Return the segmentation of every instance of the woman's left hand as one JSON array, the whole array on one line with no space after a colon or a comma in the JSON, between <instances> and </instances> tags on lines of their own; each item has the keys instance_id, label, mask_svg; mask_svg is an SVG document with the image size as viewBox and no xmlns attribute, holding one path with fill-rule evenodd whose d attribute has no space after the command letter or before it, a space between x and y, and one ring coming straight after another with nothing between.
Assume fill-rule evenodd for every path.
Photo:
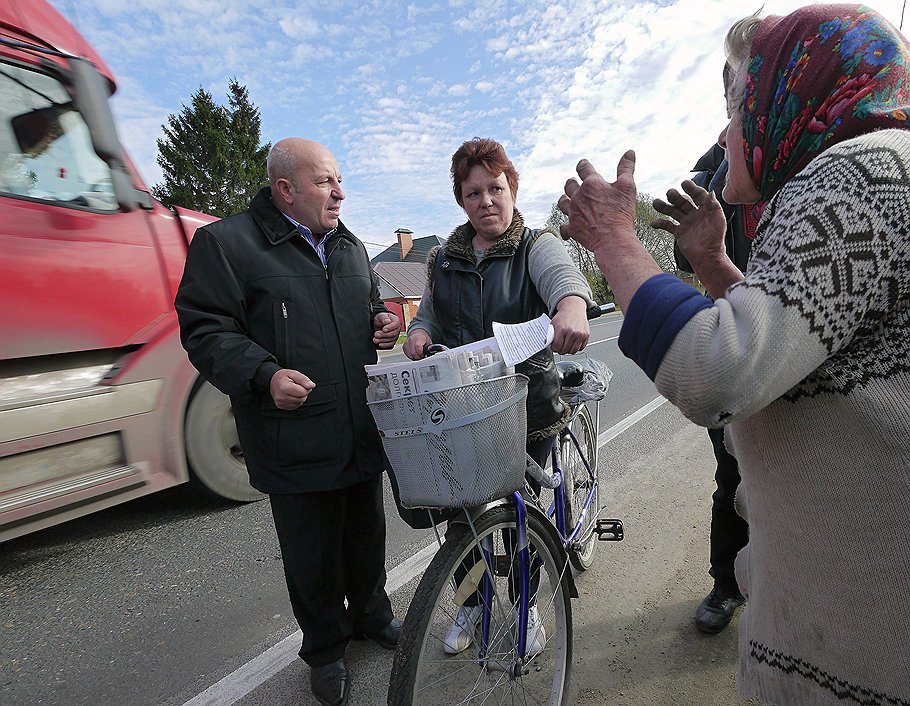
<instances>
[{"instance_id":1,"label":"woman's left hand","mask_svg":"<svg viewBox=\"0 0 910 706\"><path fill-rule=\"evenodd\" d=\"M713 262L726 257L724 239L727 225L726 217L718 201L713 194L700 187L691 180L682 181L683 194L675 189L668 190L666 202L656 198L653 202L654 209L668 218L654 220L652 226L673 234L684 256L697 269L700 264Z\"/></svg>"},{"instance_id":2,"label":"woman's left hand","mask_svg":"<svg viewBox=\"0 0 910 706\"><path fill-rule=\"evenodd\" d=\"M713 299L724 298L727 290L731 285L742 280L744 276L726 254L725 241L727 222L721 206L716 197L690 180L681 183L685 195L672 188L667 193L667 202L656 198L653 203L655 210L670 218L653 221L652 226L673 233L681 251L694 269L702 284Z\"/></svg>"},{"instance_id":3,"label":"woman's left hand","mask_svg":"<svg viewBox=\"0 0 910 706\"><path fill-rule=\"evenodd\" d=\"M589 340L590 330L587 315L587 305L584 299L574 295L563 298L557 305L557 311L552 320L554 331L554 338L551 346L554 352L561 354L573 354L583 350Z\"/></svg>"}]
</instances>

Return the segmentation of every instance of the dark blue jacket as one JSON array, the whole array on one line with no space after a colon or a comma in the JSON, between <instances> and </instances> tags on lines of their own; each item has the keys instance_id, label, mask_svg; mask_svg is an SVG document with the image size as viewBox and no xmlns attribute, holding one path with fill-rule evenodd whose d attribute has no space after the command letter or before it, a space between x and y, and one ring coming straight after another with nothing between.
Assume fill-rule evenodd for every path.
<instances>
[{"instance_id":1,"label":"dark blue jacket","mask_svg":"<svg viewBox=\"0 0 910 706\"><path fill-rule=\"evenodd\" d=\"M268 186L253 198L249 210L198 229L190 245L184 274L175 302L181 329L181 339L192 363L211 384L229 395L252 486L265 493L293 493L332 490L360 483L384 471L381 441L366 403L365 365L377 362L372 323L376 314L387 311L378 294L378 289L364 245L339 222L337 233L326 243L327 267L272 202ZM297 369L317 384L301 408L292 411L276 409L268 390L272 375L281 368Z\"/></svg>"}]
</instances>

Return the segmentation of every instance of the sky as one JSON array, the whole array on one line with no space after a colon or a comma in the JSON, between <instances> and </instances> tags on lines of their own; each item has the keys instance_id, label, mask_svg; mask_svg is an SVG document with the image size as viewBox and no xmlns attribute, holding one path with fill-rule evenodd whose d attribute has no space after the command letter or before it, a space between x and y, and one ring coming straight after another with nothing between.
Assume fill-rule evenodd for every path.
<instances>
[{"instance_id":1,"label":"sky","mask_svg":"<svg viewBox=\"0 0 910 706\"><path fill-rule=\"evenodd\" d=\"M762 3L724 0L504 0L493 3L470 0L335 0L321 3L298 0L51 0L106 60L119 84L112 105L123 143L149 186L161 181L156 144L169 114L177 114L201 86L224 105L231 78L246 86L262 117L262 143L297 135L324 143L338 158L347 197L342 208L342 221L367 244L371 257L396 240L395 230L406 227L417 237L447 235L467 218L454 201L449 173L451 155L467 138L491 137L502 143L520 175L516 204L530 227L542 226L579 158L589 158L603 175L613 178L619 157L630 147L637 152L636 180L639 190L658 197L680 182L726 124L721 75L724 33L734 21L758 9ZM896 26L902 25L903 0L877 0L870 4ZM763 14L786 14L809 1L765 0Z\"/></svg>"}]
</instances>

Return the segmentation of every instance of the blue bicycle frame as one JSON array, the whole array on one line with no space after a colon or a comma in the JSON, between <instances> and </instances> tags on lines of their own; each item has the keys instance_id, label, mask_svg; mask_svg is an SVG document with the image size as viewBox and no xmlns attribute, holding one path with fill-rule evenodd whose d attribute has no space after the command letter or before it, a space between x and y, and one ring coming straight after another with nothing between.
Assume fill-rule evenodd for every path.
<instances>
[{"instance_id":1,"label":"blue bicycle frame","mask_svg":"<svg viewBox=\"0 0 910 706\"><path fill-rule=\"evenodd\" d=\"M554 441L551 455L553 478L559 482L554 489L554 500L546 514L551 520L555 520L555 525L564 547L568 547L577 540L598 487L598 480L586 457L576 436L572 431L570 422ZM526 654L527 644L527 629L530 595L531 554L527 533L527 507L520 491L515 491L510 499L516 510L516 547L518 551L519 588L518 651L520 660L514 667L519 670ZM559 464L560 440L567 437L571 440L592 482L576 523L569 534L566 526L565 503L565 488L562 482L563 470ZM482 661L487 654L489 644L490 622L492 607L492 583L488 570L483 577L483 596L484 608L481 625L481 641L479 655ZM488 539L482 548L485 564L492 568L494 560ZM572 420L580 413L581 405L575 411ZM600 417L598 408L596 417Z\"/></svg>"}]
</instances>

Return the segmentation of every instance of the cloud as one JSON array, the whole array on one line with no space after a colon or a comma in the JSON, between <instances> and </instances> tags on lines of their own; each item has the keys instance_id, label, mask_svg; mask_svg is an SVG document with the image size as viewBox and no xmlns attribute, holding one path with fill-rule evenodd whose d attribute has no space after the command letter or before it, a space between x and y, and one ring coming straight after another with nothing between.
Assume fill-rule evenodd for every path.
<instances>
[{"instance_id":1,"label":"cloud","mask_svg":"<svg viewBox=\"0 0 910 706\"><path fill-rule=\"evenodd\" d=\"M696 3L684 1L668 7L645 2L620 10L591 3L587 10L591 19L588 27L575 26L576 37L567 32L562 37L568 41L578 41L583 55L568 63L561 75L562 90L541 95L522 142L523 187L522 202L528 212L544 218L579 158L588 157L609 179L622 152L631 147L638 152L636 179L642 191L661 192L687 176L689 167L715 138L710 126L723 124L720 71L723 61L719 38L728 24L717 3L698 2L703 11L693 14ZM594 42L579 42L582 34L593 36ZM702 49L694 55L690 43Z\"/></svg>"},{"instance_id":2,"label":"cloud","mask_svg":"<svg viewBox=\"0 0 910 706\"><path fill-rule=\"evenodd\" d=\"M588 156L609 178L621 154L632 146L638 153L636 178L640 189L656 195L677 184L725 124L720 77L723 32L748 9L725 0L537 0L495 5L474 0L339 0L328 7L285 0L256 5L240 0L50 0L69 15L111 67L120 83L114 107L124 143L148 182L159 180L155 141L168 114L177 112L201 84L223 102L230 77L237 76L261 111L263 142L297 134L321 141L336 153L346 177L345 223L372 241L390 242L397 227L409 227L418 235L446 234L465 218L452 196L448 172L451 154L466 139L479 134L501 140L522 175L519 205L530 223L543 222L580 156ZM765 0L766 13L780 13L803 4L805 0ZM878 0L875 5L897 25L902 5L897 0Z\"/></svg>"},{"instance_id":3,"label":"cloud","mask_svg":"<svg viewBox=\"0 0 910 706\"><path fill-rule=\"evenodd\" d=\"M296 15L289 17L284 17L279 20L279 26L284 33L290 38L296 40L301 40L315 37L320 34L320 25L316 20L311 17L300 15Z\"/></svg>"}]
</instances>

